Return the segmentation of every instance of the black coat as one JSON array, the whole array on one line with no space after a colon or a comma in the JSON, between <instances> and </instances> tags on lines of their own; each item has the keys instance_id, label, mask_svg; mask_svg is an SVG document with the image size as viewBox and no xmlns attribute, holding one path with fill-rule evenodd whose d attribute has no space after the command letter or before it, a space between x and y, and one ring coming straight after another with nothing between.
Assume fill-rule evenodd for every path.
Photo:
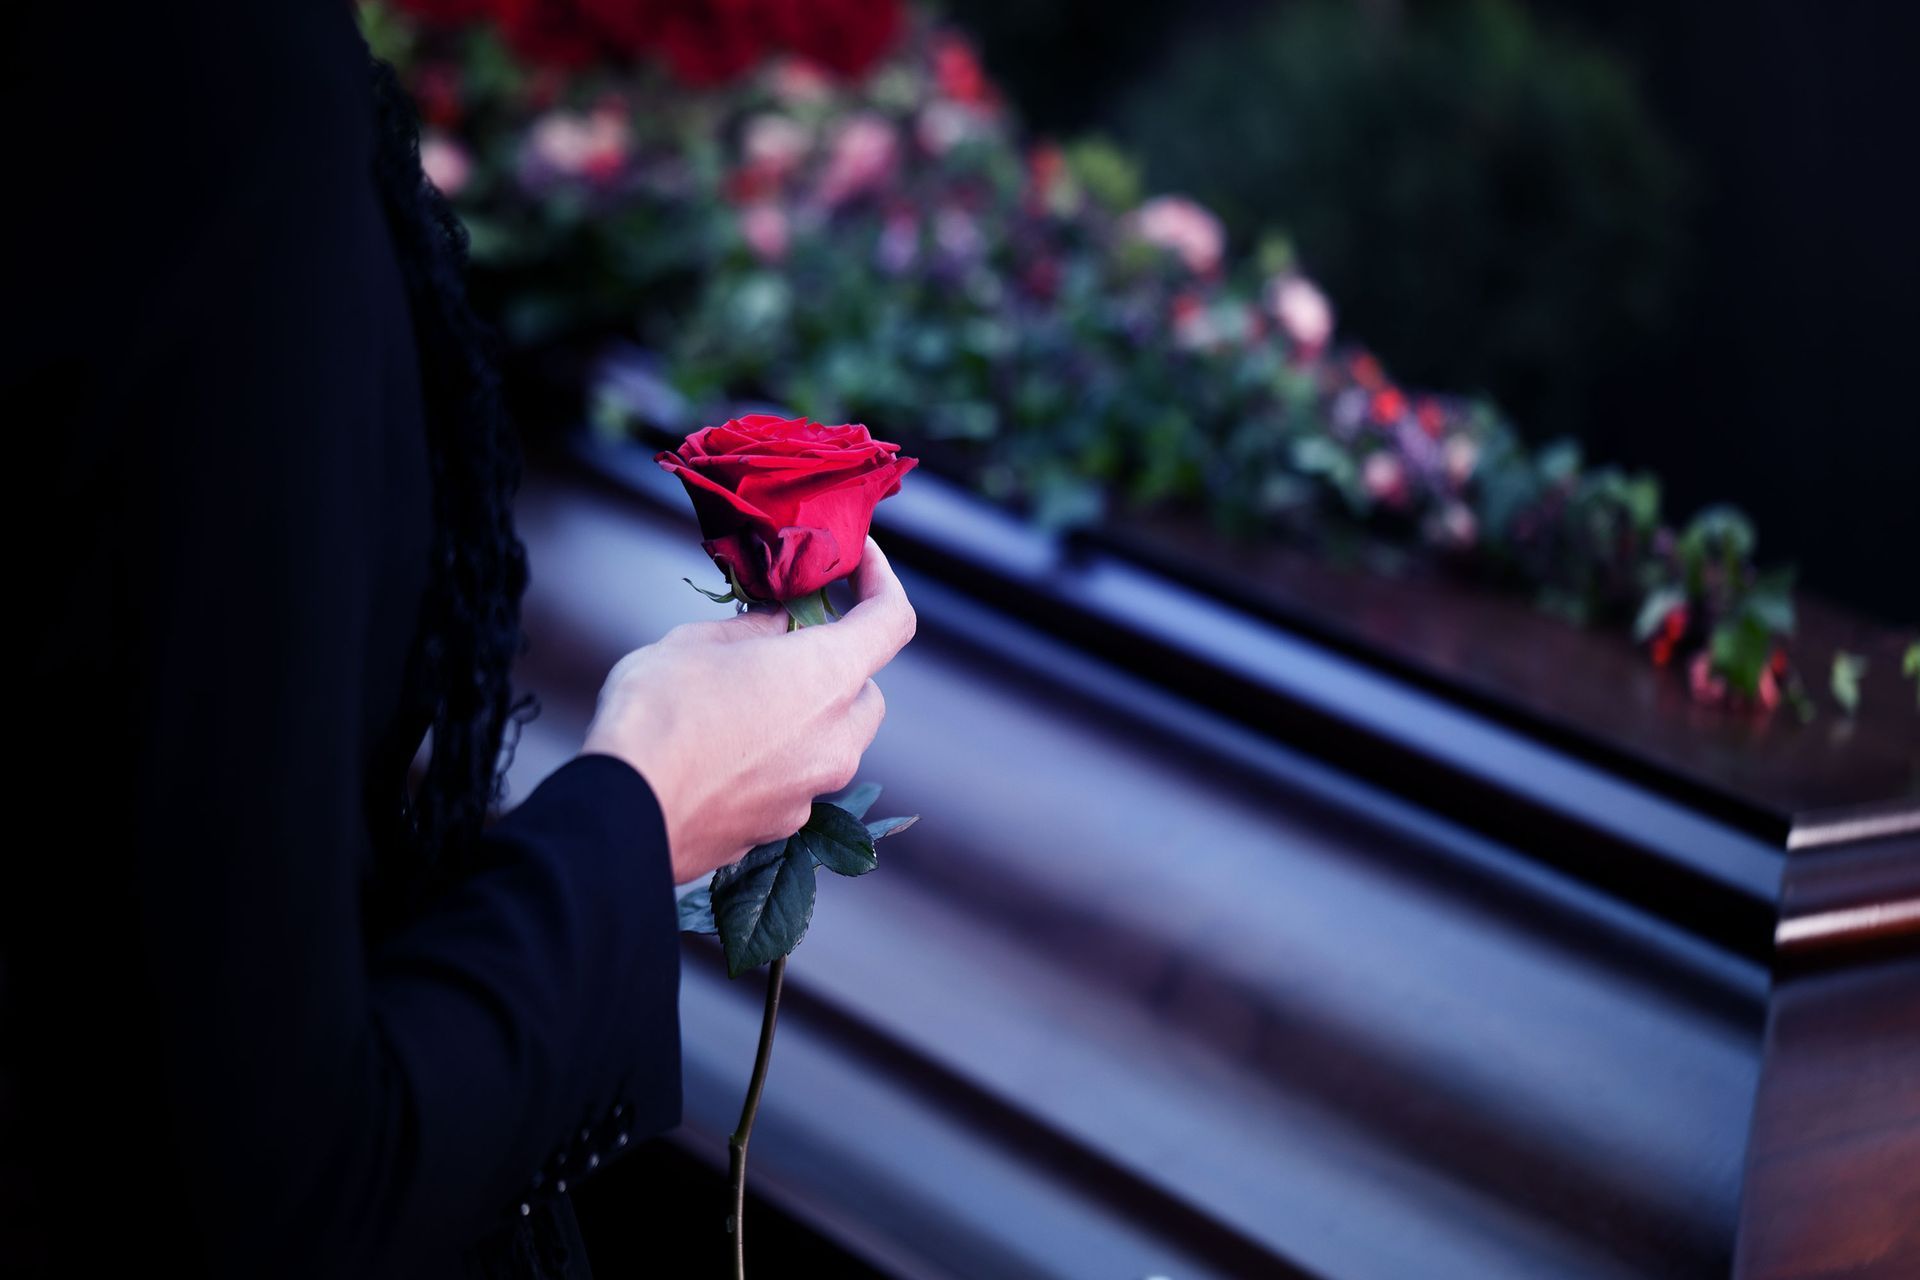
<instances>
[{"instance_id":1,"label":"black coat","mask_svg":"<svg viewBox=\"0 0 1920 1280\"><path fill-rule=\"evenodd\" d=\"M11 825L0 910L0 1273L310 1275L520 1274L582 1265L570 1204L559 1188L680 1118L677 931L663 819L650 787L629 765L602 755L568 763L488 832L475 873L390 929L377 848L429 715L410 674L428 566L430 484L418 362L399 262L372 177L371 80L348 0L214 0L188 5L34 5L17 17L5 87L8 136L4 388L13 516L11 612L29 631L24 698L14 698Z\"/></svg>"}]
</instances>

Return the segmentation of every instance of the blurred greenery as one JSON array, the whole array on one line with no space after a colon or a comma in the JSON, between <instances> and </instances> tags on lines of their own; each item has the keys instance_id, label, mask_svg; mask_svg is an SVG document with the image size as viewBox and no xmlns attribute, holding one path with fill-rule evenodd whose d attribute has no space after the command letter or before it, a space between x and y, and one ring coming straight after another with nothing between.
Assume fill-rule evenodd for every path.
<instances>
[{"instance_id":1,"label":"blurred greenery","mask_svg":"<svg viewBox=\"0 0 1920 1280\"><path fill-rule=\"evenodd\" d=\"M1516 0L1463 0L1407 6L1299 0L1268 13L1213 26L1187 38L1161 71L1129 93L1116 114L1122 139L1141 153L1151 189L1183 192L1214 208L1243 245L1272 225L1286 228L1306 267L1339 303L1343 331L1359 333L1406 379L1492 395L1538 438L1582 427L1582 405L1607 378L1630 375L1635 359L1669 327L1687 186L1681 165L1624 69L1596 46L1540 26Z\"/></svg>"}]
</instances>

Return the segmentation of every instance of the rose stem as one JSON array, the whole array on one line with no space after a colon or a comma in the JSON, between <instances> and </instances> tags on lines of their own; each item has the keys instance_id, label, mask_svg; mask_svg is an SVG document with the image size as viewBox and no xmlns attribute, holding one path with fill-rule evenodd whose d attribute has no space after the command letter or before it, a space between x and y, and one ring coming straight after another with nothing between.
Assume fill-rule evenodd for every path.
<instances>
[{"instance_id":1,"label":"rose stem","mask_svg":"<svg viewBox=\"0 0 1920 1280\"><path fill-rule=\"evenodd\" d=\"M749 1086L738 1126L729 1139L729 1168L733 1210L729 1223L734 1255L733 1274L736 1280L745 1280L744 1253L742 1224L745 1193L745 1164L747 1147L767 1073L786 961L786 956L782 956L771 962L758 1046Z\"/></svg>"}]
</instances>

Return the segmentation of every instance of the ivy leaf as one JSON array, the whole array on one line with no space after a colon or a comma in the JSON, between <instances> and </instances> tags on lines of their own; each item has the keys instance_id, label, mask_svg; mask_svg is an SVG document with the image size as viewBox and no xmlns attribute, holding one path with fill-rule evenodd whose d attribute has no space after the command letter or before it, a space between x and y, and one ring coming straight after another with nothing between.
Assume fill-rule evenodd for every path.
<instances>
[{"instance_id":1,"label":"ivy leaf","mask_svg":"<svg viewBox=\"0 0 1920 1280\"><path fill-rule=\"evenodd\" d=\"M814 861L841 875L858 876L873 870L877 865L872 838L859 820L844 810L832 804L816 802L807 824L789 840Z\"/></svg>"},{"instance_id":2,"label":"ivy leaf","mask_svg":"<svg viewBox=\"0 0 1920 1280\"><path fill-rule=\"evenodd\" d=\"M701 933L717 933L711 894L711 883L698 887L677 899L679 930Z\"/></svg>"},{"instance_id":3,"label":"ivy leaf","mask_svg":"<svg viewBox=\"0 0 1920 1280\"><path fill-rule=\"evenodd\" d=\"M1830 673L1830 690L1835 700L1849 716L1856 713L1860 702L1860 682L1864 675L1868 664L1864 656L1842 650L1835 652Z\"/></svg>"},{"instance_id":4,"label":"ivy leaf","mask_svg":"<svg viewBox=\"0 0 1920 1280\"><path fill-rule=\"evenodd\" d=\"M919 815L884 818L865 825L869 836L875 841L897 834L909 828L919 820Z\"/></svg>"},{"instance_id":5,"label":"ivy leaf","mask_svg":"<svg viewBox=\"0 0 1920 1280\"><path fill-rule=\"evenodd\" d=\"M710 886L715 919L726 956L730 978L790 953L802 940L810 923L816 889L812 856L790 839L757 846L737 863L716 871Z\"/></svg>"},{"instance_id":6,"label":"ivy leaf","mask_svg":"<svg viewBox=\"0 0 1920 1280\"><path fill-rule=\"evenodd\" d=\"M1643 643L1652 636L1673 610L1686 605L1687 597L1685 590L1677 586L1668 586L1654 590L1647 596L1640 609L1633 627L1633 636L1636 643Z\"/></svg>"},{"instance_id":7,"label":"ivy leaf","mask_svg":"<svg viewBox=\"0 0 1920 1280\"><path fill-rule=\"evenodd\" d=\"M873 782L856 783L841 797L829 799L825 802L845 811L856 819L862 819L876 800L881 791L881 784Z\"/></svg>"}]
</instances>

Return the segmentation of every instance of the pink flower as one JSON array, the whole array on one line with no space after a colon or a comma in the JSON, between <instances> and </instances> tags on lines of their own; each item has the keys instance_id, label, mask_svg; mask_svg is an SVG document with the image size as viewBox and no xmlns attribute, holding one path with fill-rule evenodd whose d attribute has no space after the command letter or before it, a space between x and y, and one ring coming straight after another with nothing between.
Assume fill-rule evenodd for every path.
<instances>
[{"instance_id":1,"label":"pink flower","mask_svg":"<svg viewBox=\"0 0 1920 1280\"><path fill-rule=\"evenodd\" d=\"M422 138L420 144L420 159L425 176L444 195L450 198L458 195L470 179L472 167L470 155L461 144L436 131L429 131Z\"/></svg>"},{"instance_id":2,"label":"pink flower","mask_svg":"<svg viewBox=\"0 0 1920 1280\"><path fill-rule=\"evenodd\" d=\"M1216 217L1194 201L1181 196L1160 196L1147 201L1132 216L1133 231L1140 239L1175 253L1188 269L1196 275L1209 275L1219 267L1224 251L1224 230Z\"/></svg>"},{"instance_id":3,"label":"pink flower","mask_svg":"<svg viewBox=\"0 0 1920 1280\"><path fill-rule=\"evenodd\" d=\"M1405 469L1398 457L1385 450L1376 450L1368 455L1362 469L1361 481L1364 491L1376 501L1392 506L1402 505L1407 497L1407 481Z\"/></svg>"},{"instance_id":4,"label":"pink flower","mask_svg":"<svg viewBox=\"0 0 1920 1280\"><path fill-rule=\"evenodd\" d=\"M767 200L748 205L740 211L740 224L742 235L749 248L761 262L769 264L777 263L785 258L790 242L789 222L786 213L777 205Z\"/></svg>"},{"instance_id":5,"label":"pink flower","mask_svg":"<svg viewBox=\"0 0 1920 1280\"><path fill-rule=\"evenodd\" d=\"M526 154L535 170L551 175L605 182L618 175L630 152L630 127L623 112L603 107L585 115L564 111L550 111L536 121L528 137Z\"/></svg>"},{"instance_id":6,"label":"pink flower","mask_svg":"<svg viewBox=\"0 0 1920 1280\"><path fill-rule=\"evenodd\" d=\"M1456 434L1447 438L1443 448L1443 465L1448 481L1456 488L1463 487L1471 477L1477 465L1479 457L1479 445L1470 437L1463 434Z\"/></svg>"},{"instance_id":7,"label":"pink flower","mask_svg":"<svg viewBox=\"0 0 1920 1280\"><path fill-rule=\"evenodd\" d=\"M1703 650L1695 655L1688 668L1689 686L1695 702L1716 706L1725 699L1727 688L1725 680L1713 671L1709 653Z\"/></svg>"},{"instance_id":8,"label":"pink flower","mask_svg":"<svg viewBox=\"0 0 1920 1280\"><path fill-rule=\"evenodd\" d=\"M1440 538L1444 545L1456 550L1465 550L1471 548L1477 540L1477 521L1472 511L1462 503L1455 501L1447 504L1441 512L1438 523Z\"/></svg>"},{"instance_id":9,"label":"pink flower","mask_svg":"<svg viewBox=\"0 0 1920 1280\"><path fill-rule=\"evenodd\" d=\"M894 170L898 147L896 130L887 120L873 113L858 113L845 120L835 133L827 162L815 193L819 202L829 207L835 207L881 186Z\"/></svg>"},{"instance_id":10,"label":"pink flower","mask_svg":"<svg viewBox=\"0 0 1920 1280\"><path fill-rule=\"evenodd\" d=\"M793 172L806 158L812 148L812 136L809 129L791 116L776 112L763 112L746 121L742 135L742 156L746 165L777 180Z\"/></svg>"},{"instance_id":11,"label":"pink flower","mask_svg":"<svg viewBox=\"0 0 1920 1280\"><path fill-rule=\"evenodd\" d=\"M974 108L950 102L935 101L923 108L915 120L915 137L926 152L935 156L943 155L959 144L985 135L989 129L989 119Z\"/></svg>"},{"instance_id":12,"label":"pink flower","mask_svg":"<svg viewBox=\"0 0 1920 1280\"><path fill-rule=\"evenodd\" d=\"M833 81L831 75L817 64L799 56L787 56L779 59L770 66L767 73L768 86L775 98L784 104L794 106L820 103L833 93Z\"/></svg>"},{"instance_id":13,"label":"pink flower","mask_svg":"<svg viewBox=\"0 0 1920 1280\"><path fill-rule=\"evenodd\" d=\"M1322 291L1304 276L1288 274L1275 277L1269 281L1266 293L1268 310L1281 328L1309 360L1315 357L1325 348L1334 331L1334 316L1330 303Z\"/></svg>"}]
</instances>

